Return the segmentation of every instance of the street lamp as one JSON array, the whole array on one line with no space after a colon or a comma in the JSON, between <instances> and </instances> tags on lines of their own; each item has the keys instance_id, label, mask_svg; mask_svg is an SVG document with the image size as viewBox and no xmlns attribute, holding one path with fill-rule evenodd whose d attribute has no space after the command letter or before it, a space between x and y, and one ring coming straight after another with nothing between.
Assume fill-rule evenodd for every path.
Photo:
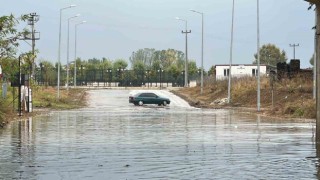
<instances>
[{"instance_id":1,"label":"street lamp","mask_svg":"<svg viewBox=\"0 0 320 180\"><path fill-rule=\"evenodd\" d=\"M69 32L70 27L69 29L70 20L72 19L80 16L80 14L78 14L69 18L68 19L68 26L67 41L67 90L69 90L69 36L70 30Z\"/></svg>"},{"instance_id":2,"label":"street lamp","mask_svg":"<svg viewBox=\"0 0 320 180\"><path fill-rule=\"evenodd\" d=\"M185 71L184 70L180 73L182 74L182 79L184 83L184 76L185 78L184 74L185 76ZM183 86L183 83L182 84Z\"/></svg>"},{"instance_id":3,"label":"street lamp","mask_svg":"<svg viewBox=\"0 0 320 180\"><path fill-rule=\"evenodd\" d=\"M107 69L108 74L109 72L109 85L111 88L112 75L112 69L110 67L109 69Z\"/></svg>"},{"instance_id":4,"label":"street lamp","mask_svg":"<svg viewBox=\"0 0 320 180\"><path fill-rule=\"evenodd\" d=\"M231 36L230 53L229 67L228 82L228 103L231 103L231 80L232 76L231 71L232 67L233 49L233 39L234 23L234 10L235 0L233 0L232 11L232 19L231 32Z\"/></svg>"},{"instance_id":5,"label":"street lamp","mask_svg":"<svg viewBox=\"0 0 320 180\"><path fill-rule=\"evenodd\" d=\"M257 0L257 67L258 75L257 79L258 77L257 90L257 110L259 113L260 109L260 31L259 14L259 0Z\"/></svg>"},{"instance_id":6,"label":"street lamp","mask_svg":"<svg viewBox=\"0 0 320 180\"><path fill-rule=\"evenodd\" d=\"M124 70L124 68L119 68L117 69L119 78L119 83L121 80L121 86L123 82L123 78L122 73Z\"/></svg>"},{"instance_id":7,"label":"street lamp","mask_svg":"<svg viewBox=\"0 0 320 180\"><path fill-rule=\"evenodd\" d=\"M43 68L43 64L41 61L39 65L40 65L40 81L41 83L39 84L43 85L43 78L42 74Z\"/></svg>"},{"instance_id":8,"label":"street lamp","mask_svg":"<svg viewBox=\"0 0 320 180\"><path fill-rule=\"evenodd\" d=\"M59 41L58 56L58 71L57 86L57 97L59 100L60 96L60 67L61 51L61 23L62 15L62 11L69 8L76 7L76 5L70 5L70 6L60 9L60 18L59 33Z\"/></svg>"},{"instance_id":9,"label":"street lamp","mask_svg":"<svg viewBox=\"0 0 320 180\"><path fill-rule=\"evenodd\" d=\"M185 23L185 31L182 31L182 33L186 34L186 43L185 52L186 56L185 65L185 85L183 86L188 87L188 42L187 37L188 33L191 33L191 29L189 32L187 29L187 20L182 19L178 17L176 17L177 20L184 21Z\"/></svg>"},{"instance_id":10,"label":"street lamp","mask_svg":"<svg viewBox=\"0 0 320 180\"><path fill-rule=\"evenodd\" d=\"M160 67L158 71L159 73L159 79L160 83L159 87L161 90L162 84L162 78L161 77L162 73L164 70Z\"/></svg>"},{"instance_id":11,"label":"street lamp","mask_svg":"<svg viewBox=\"0 0 320 180\"><path fill-rule=\"evenodd\" d=\"M204 14L205 13L194 10L190 10L190 11L200 14L202 18L202 39L201 54L201 89L200 94L203 94L203 68L204 70L203 65L203 54L204 50L203 52L204 48Z\"/></svg>"},{"instance_id":12,"label":"street lamp","mask_svg":"<svg viewBox=\"0 0 320 180\"><path fill-rule=\"evenodd\" d=\"M150 79L149 81L150 74L150 70L146 70L147 77L148 83L148 89L150 85Z\"/></svg>"},{"instance_id":13,"label":"street lamp","mask_svg":"<svg viewBox=\"0 0 320 180\"><path fill-rule=\"evenodd\" d=\"M77 27L82 24L86 23L86 21L82 21L82 22L75 24L75 52L74 59L75 57L74 64L74 68L75 66L74 71L74 88L76 88L76 67L77 67L76 63L77 55L76 56L77 52Z\"/></svg>"}]
</instances>

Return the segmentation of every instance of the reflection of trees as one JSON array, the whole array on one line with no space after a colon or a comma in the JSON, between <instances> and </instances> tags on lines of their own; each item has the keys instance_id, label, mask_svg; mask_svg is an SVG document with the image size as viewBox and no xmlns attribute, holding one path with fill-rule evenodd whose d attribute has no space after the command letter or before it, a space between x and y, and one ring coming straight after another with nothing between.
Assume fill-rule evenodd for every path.
<instances>
[{"instance_id":1,"label":"reflection of trees","mask_svg":"<svg viewBox=\"0 0 320 180\"><path fill-rule=\"evenodd\" d=\"M18 178L22 179L28 178L29 174L34 174L35 171L34 166L35 168L34 162L35 164L35 147L33 143L32 128L33 130L32 118L27 119L29 120L13 122L12 126L13 126L11 134L11 159L8 161L11 162L9 166L5 166L8 168L6 169L0 168L0 174L4 174L7 173L10 177L15 178L19 177L15 177L18 171L20 177ZM28 171L24 172L24 167L28 167ZM5 172L1 172L2 170L7 171ZM12 178L7 178L10 179Z\"/></svg>"}]
</instances>

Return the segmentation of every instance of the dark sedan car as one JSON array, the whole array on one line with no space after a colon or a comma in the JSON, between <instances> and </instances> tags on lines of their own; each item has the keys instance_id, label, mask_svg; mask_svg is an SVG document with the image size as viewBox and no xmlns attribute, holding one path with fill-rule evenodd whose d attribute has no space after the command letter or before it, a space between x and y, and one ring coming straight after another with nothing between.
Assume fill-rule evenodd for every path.
<instances>
[{"instance_id":1,"label":"dark sedan car","mask_svg":"<svg viewBox=\"0 0 320 180\"><path fill-rule=\"evenodd\" d=\"M134 105L138 105L142 106L144 104L156 104L165 106L169 104L170 104L170 99L163 97L161 97L155 94L156 93L146 92L141 92L143 93L139 93L133 96L129 96L129 103L133 103Z\"/></svg>"}]
</instances>

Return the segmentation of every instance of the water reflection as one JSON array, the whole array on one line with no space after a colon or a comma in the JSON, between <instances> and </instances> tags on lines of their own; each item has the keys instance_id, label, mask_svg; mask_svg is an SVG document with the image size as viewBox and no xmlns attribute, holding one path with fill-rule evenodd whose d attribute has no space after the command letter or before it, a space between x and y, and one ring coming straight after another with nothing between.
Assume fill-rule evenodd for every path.
<instances>
[{"instance_id":1,"label":"water reflection","mask_svg":"<svg viewBox=\"0 0 320 180\"><path fill-rule=\"evenodd\" d=\"M314 124L289 121L276 121L258 115L256 116L230 111L188 108L175 106L163 108L151 106L139 107L128 105L126 91L117 91L116 95L108 91L93 92L93 99L106 100L93 103L99 105L95 107L90 107L74 111L56 112L36 118L14 122L7 128L0 131L0 177L4 179L232 179L236 178L243 179L317 179L319 175L318 163L319 147L315 147L313 136Z\"/></svg>"}]
</instances>

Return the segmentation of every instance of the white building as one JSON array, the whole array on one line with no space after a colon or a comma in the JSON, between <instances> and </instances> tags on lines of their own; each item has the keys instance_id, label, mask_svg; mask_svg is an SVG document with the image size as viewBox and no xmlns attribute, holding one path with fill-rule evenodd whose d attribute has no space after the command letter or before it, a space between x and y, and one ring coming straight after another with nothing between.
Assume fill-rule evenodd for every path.
<instances>
[{"instance_id":1,"label":"white building","mask_svg":"<svg viewBox=\"0 0 320 180\"><path fill-rule=\"evenodd\" d=\"M231 67L231 73L232 77L236 77L253 76L257 76L257 65L255 64L233 64ZM229 69L229 65L223 64L225 65L215 65L216 73L216 79L222 80L223 79L228 77L230 72ZM260 64L260 74L261 76L269 74L270 70L274 70L277 68L272 66L262 64L261 66Z\"/></svg>"}]
</instances>

